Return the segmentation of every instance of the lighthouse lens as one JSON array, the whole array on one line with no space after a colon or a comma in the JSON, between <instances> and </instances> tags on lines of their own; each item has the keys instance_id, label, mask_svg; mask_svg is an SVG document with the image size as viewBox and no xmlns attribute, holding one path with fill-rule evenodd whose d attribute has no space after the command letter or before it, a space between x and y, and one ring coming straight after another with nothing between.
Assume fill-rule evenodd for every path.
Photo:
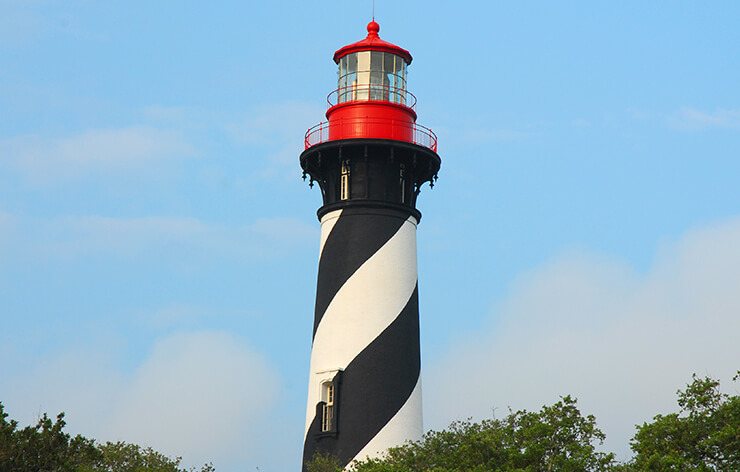
<instances>
[{"instance_id":1,"label":"lighthouse lens","mask_svg":"<svg viewBox=\"0 0 740 472\"><path fill-rule=\"evenodd\" d=\"M406 80L406 62L401 56L381 51L360 51L343 56L339 61L338 78L337 103L361 100L370 100L387 101L407 105Z\"/></svg>"}]
</instances>

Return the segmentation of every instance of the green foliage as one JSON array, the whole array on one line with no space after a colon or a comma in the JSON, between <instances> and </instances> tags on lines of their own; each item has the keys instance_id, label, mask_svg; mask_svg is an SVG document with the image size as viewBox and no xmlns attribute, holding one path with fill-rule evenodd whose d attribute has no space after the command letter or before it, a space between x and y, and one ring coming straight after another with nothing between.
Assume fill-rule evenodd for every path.
<instances>
[{"instance_id":1,"label":"green foliage","mask_svg":"<svg viewBox=\"0 0 740 472\"><path fill-rule=\"evenodd\" d=\"M356 472L672 472L740 472L740 397L721 394L719 381L694 375L692 383L678 393L679 413L655 416L653 422L640 425L630 444L636 456L625 464L616 464L613 454L596 452L596 444L602 443L605 437L592 415L582 416L573 397L568 396L536 412L516 411L501 419L455 422L445 430L428 432L422 440L389 450L383 459L372 459L354 464ZM180 467L181 457L172 459L154 450L123 442L100 444L79 435L72 437L63 431L65 424L63 412L54 420L44 414L35 425L19 429L16 421L9 418L0 402L0 472L196 472L195 467L187 470ZM341 472L342 468L332 456L319 454L307 466L309 472ZM200 467L199 472L216 472L210 463ZM740 371L733 379L740 378Z\"/></svg>"},{"instance_id":2,"label":"green foliage","mask_svg":"<svg viewBox=\"0 0 740 472\"><path fill-rule=\"evenodd\" d=\"M538 412L516 411L501 419L485 420L479 423L468 421L454 423L445 430L428 432L421 441L390 449L382 459L369 459L354 465L356 472L600 472L740 472L740 397L722 394L717 379L698 378L694 374L692 383L678 393L679 414L657 415L652 422L637 427L637 432L631 442L635 457L627 463L615 463L614 455L595 451L595 444L602 442L606 436L597 428L594 416L582 416L576 406L576 400L568 395L552 406L545 406ZM318 456L308 467L309 472L339 472L343 469L329 456ZM740 371L732 380L740 379Z\"/></svg>"},{"instance_id":3,"label":"green foliage","mask_svg":"<svg viewBox=\"0 0 740 472\"><path fill-rule=\"evenodd\" d=\"M307 464L307 472L340 472L344 469L339 463L339 459L336 457L328 453L319 453L321 452L315 454L312 461Z\"/></svg>"},{"instance_id":4,"label":"green foliage","mask_svg":"<svg viewBox=\"0 0 740 472\"><path fill-rule=\"evenodd\" d=\"M679 414L659 415L655 416L653 422L638 426L638 430L631 443L635 456L632 463L634 470L664 472L662 471L733 472L740 471L740 397L736 396L730 397L720 392L719 381L709 378L698 378L694 374L692 383L683 391L678 391L678 404L681 410ZM732 380L738 380L739 373Z\"/></svg>"},{"instance_id":5,"label":"green foliage","mask_svg":"<svg viewBox=\"0 0 740 472\"><path fill-rule=\"evenodd\" d=\"M100 462L102 455L96 448L94 442L78 435L73 438L62 430L65 425L64 414L60 412L55 422L45 414L39 420L35 426L28 426L22 429L17 429L17 422L13 420L8 421L4 408L0 402L0 470L7 472L47 471L52 472L75 472L83 470L87 467L96 467Z\"/></svg>"},{"instance_id":6,"label":"green foliage","mask_svg":"<svg viewBox=\"0 0 740 472\"><path fill-rule=\"evenodd\" d=\"M180 467L181 458L171 459L149 448L142 448L137 445L121 442L96 445L95 441L79 435L73 437L62 431L65 425L64 414L60 413L54 422L45 413L35 426L18 429L18 423L14 420L9 420L0 402L0 471L5 472L195 472L195 467L187 471ZM200 472L216 472L211 463L201 467Z\"/></svg>"},{"instance_id":7,"label":"green foliage","mask_svg":"<svg viewBox=\"0 0 740 472\"><path fill-rule=\"evenodd\" d=\"M137 472L141 471L154 472L181 472L180 465L181 457L171 459L164 455L149 448L142 448L138 445L121 442L113 443L109 442L104 445L98 446L103 455L103 467L94 471L117 472Z\"/></svg>"},{"instance_id":8,"label":"green foliage","mask_svg":"<svg viewBox=\"0 0 740 472\"><path fill-rule=\"evenodd\" d=\"M356 465L357 472L481 472L487 471L528 472L582 472L611 470L614 455L595 451L595 443L601 443L605 436L597 427L593 416L582 416L576 406L576 400L567 395L553 406L546 406L537 412L517 411L500 420L494 419L476 423L469 421L453 423L447 430L427 433L422 440L389 450L384 459L370 459Z\"/></svg>"}]
</instances>

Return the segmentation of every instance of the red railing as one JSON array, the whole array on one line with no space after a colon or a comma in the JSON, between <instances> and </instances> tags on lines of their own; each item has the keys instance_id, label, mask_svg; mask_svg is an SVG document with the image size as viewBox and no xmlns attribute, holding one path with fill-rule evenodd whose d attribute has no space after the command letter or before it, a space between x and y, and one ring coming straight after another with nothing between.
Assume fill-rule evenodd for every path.
<instances>
[{"instance_id":1,"label":"red railing","mask_svg":"<svg viewBox=\"0 0 740 472\"><path fill-rule=\"evenodd\" d=\"M428 148L437 153L437 137L433 131L423 126L416 124L401 123L393 120L381 120L381 122L392 136L396 131L399 135L407 135L407 131L411 128L411 142ZM331 140L329 131L330 127L329 122L322 122L306 131L304 144L306 149L312 146ZM379 123L378 119L374 119L372 123L368 123L364 120L355 120L352 124L356 138L370 138L377 137L367 130L371 126L375 126Z\"/></svg>"},{"instance_id":2,"label":"red railing","mask_svg":"<svg viewBox=\"0 0 740 472\"><path fill-rule=\"evenodd\" d=\"M321 122L308 130L305 135L305 142L304 140L305 149L320 143L325 142L329 140L329 122Z\"/></svg>"},{"instance_id":3,"label":"red railing","mask_svg":"<svg viewBox=\"0 0 740 472\"><path fill-rule=\"evenodd\" d=\"M377 84L364 84L362 85L353 85L339 88L330 93L327 97L327 102L329 107L344 103L363 101L378 101L389 102L402 105L413 110L416 104L416 97L405 89Z\"/></svg>"}]
</instances>

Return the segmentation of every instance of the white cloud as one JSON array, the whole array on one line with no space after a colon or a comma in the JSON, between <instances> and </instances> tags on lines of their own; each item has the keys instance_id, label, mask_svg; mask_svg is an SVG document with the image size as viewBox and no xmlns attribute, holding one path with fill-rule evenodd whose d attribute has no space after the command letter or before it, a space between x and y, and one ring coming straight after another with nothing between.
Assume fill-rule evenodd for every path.
<instances>
[{"instance_id":1,"label":"white cloud","mask_svg":"<svg viewBox=\"0 0 740 472\"><path fill-rule=\"evenodd\" d=\"M147 327L156 331L160 331L178 327L197 325L202 322L214 319L225 319L243 321L261 316L261 312L243 308L230 308L207 306L178 302L174 302L155 309L137 309L127 310L126 316L135 321L140 326Z\"/></svg>"},{"instance_id":2,"label":"white cloud","mask_svg":"<svg viewBox=\"0 0 740 472\"><path fill-rule=\"evenodd\" d=\"M321 121L325 120L324 110L306 103L292 102L264 105L253 109L249 117L240 122L227 126L234 138L241 143L248 144L268 145L287 140L303 143L303 137L307 129Z\"/></svg>"},{"instance_id":3,"label":"white cloud","mask_svg":"<svg viewBox=\"0 0 740 472\"><path fill-rule=\"evenodd\" d=\"M215 460L217 466L245 463L260 454L261 439L255 435L272 430L268 415L274 415L274 408L280 387L278 375L265 359L250 348L243 340L222 332L175 333L156 342L149 356L131 372L115 366L109 346L102 343L44 359L34 368L27 370L0 385L2 400L11 416L22 424L33 423L43 411L53 416L65 410L69 432L78 433L104 441L120 440L150 446L170 456L183 456L187 466Z\"/></svg>"},{"instance_id":4,"label":"white cloud","mask_svg":"<svg viewBox=\"0 0 740 472\"><path fill-rule=\"evenodd\" d=\"M121 394L106 436L115 436L135 442L151 445L157 449L173 454L187 453L189 459L199 463L214 457L241 456L250 431L259 431L266 420L265 415L272 408L278 389L277 375L267 367L266 362L237 340L225 333L196 333L192 334L176 334L157 343L150 358L137 370L126 390L125 396Z\"/></svg>"},{"instance_id":5,"label":"white cloud","mask_svg":"<svg viewBox=\"0 0 740 472\"><path fill-rule=\"evenodd\" d=\"M233 258L268 258L280 256L296 248L314 244L318 237L318 228L300 220L287 218L258 219L250 225L234 226L211 224L192 217L157 217L119 218L100 216L70 216L44 220L25 217L0 216L0 236L4 225L10 227L5 233L13 235L5 237L6 249L13 242L16 253L24 252L39 257L71 258L103 255L128 257L154 251L160 256L187 254L187 260L194 261L202 255L207 259L215 256ZM11 223L3 224L3 218Z\"/></svg>"},{"instance_id":6,"label":"white cloud","mask_svg":"<svg viewBox=\"0 0 740 472\"><path fill-rule=\"evenodd\" d=\"M7 371L7 365L3 370L4 381L0 384L2 399L12 417L22 425L33 423L45 412L54 417L61 412L65 412L68 424L78 432L87 431L99 431L100 422L110 415L110 405L125 384L125 377L120 373L110 368L111 359L107 350L99 346L92 349L73 348L68 351L44 358L16 357L16 361L25 363L19 368ZM14 354L11 345L9 354Z\"/></svg>"},{"instance_id":7,"label":"white cloud","mask_svg":"<svg viewBox=\"0 0 740 472\"><path fill-rule=\"evenodd\" d=\"M264 105L253 110L249 118L227 126L227 129L237 143L257 148L263 151L269 165L259 177L263 178L281 175L287 178L294 179L296 175L296 164L298 155L304 149L304 135L310 127L325 120L325 109L304 103L288 102L288 103Z\"/></svg>"},{"instance_id":8,"label":"white cloud","mask_svg":"<svg viewBox=\"0 0 740 472\"><path fill-rule=\"evenodd\" d=\"M0 0L0 41L6 46L24 45L35 40L46 39L53 36L70 35L85 40L101 41L108 38L107 34L90 31L81 28L76 16L70 13L60 13L53 8L49 8L51 2L43 0L32 0L14 1Z\"/></svg>"},{"instance_id":9,"label":"white cloud","mask_svg":"<svg viewBox=\"0 0 740 472\"><path fill-rule=\"evenodd\" d=\"M145 126L133 126L119 129L92 129L75 136L53 139L30 135L0 141L0 156L30 180L36 183L44 183L92 176L134 171L152 171L151 165L173 158L189 157L195 155L195 150L185 139L181 132L173 130L162 130Z\"/></svg>"},{"instance_id":10,"label":"white cloud","mask_svg":"<svg viewBox=\"0 0 740 472\"><path fill-rule=\"evenodd\" d=\"M558 399L559 395L572 394L578 397L582 412L595 414L598 422L607 435L606 449L618 452L624 459L629 455L628 442L635 432L634 425L651 419L654 414L676 411L676 390L687 385L693 373L716 376L727 382L739 367L740 345L737 341L740 325L740 218L716 226L690 231L678 242L663 245L652 268L646 276L617 261L586 254L569 254L550 262L515 282L507 299L496 308L496 322L482 332L459 341L438 364L425 367L426 427L442 428L454 419L490 417L495 406L497 415L506 415L506 408L535 410Z\"/></svg>"},{"instance_id":11,"label":"white cloud","mask_svg":"<svg viewBox=\"0 0 740 472\"><path fill-rule=\"evenodd\" d=\"M713 112L708 112L688 107L682 107L678 112L668 116L668 121L671 126L679 129L688 130L699 130L709 128L719 128L740 129L740 110L730 110L718 109Z\"/></svg>"}]
</instances>

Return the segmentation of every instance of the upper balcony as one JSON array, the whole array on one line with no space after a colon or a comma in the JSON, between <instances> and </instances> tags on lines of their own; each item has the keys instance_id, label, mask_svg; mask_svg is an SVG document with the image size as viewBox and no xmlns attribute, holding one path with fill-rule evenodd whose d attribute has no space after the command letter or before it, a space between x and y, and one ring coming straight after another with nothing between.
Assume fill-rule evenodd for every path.
<instances>
[{"instance_id":1,"label":"upper balcony","mask_svg":"<svg viewBox=\"0 0 740 472\"><path fill-rule=\"evenodd\" d=\"M346 130L350 130L351 136L345 131L341 140L349 136L356 138L371 138L394 139L410 142L427 148L437 153L437 136L432 130L418 124L381 118L369 119L361 118L347 118L337 122L322 122L312 127L306 132L304 141L305 149L326 142L336 139L330 131L332 127L336 128L340 127ZM384 132L383 136L377 135L372 131L380 126Z\"/></svg>"}]
</instances>

